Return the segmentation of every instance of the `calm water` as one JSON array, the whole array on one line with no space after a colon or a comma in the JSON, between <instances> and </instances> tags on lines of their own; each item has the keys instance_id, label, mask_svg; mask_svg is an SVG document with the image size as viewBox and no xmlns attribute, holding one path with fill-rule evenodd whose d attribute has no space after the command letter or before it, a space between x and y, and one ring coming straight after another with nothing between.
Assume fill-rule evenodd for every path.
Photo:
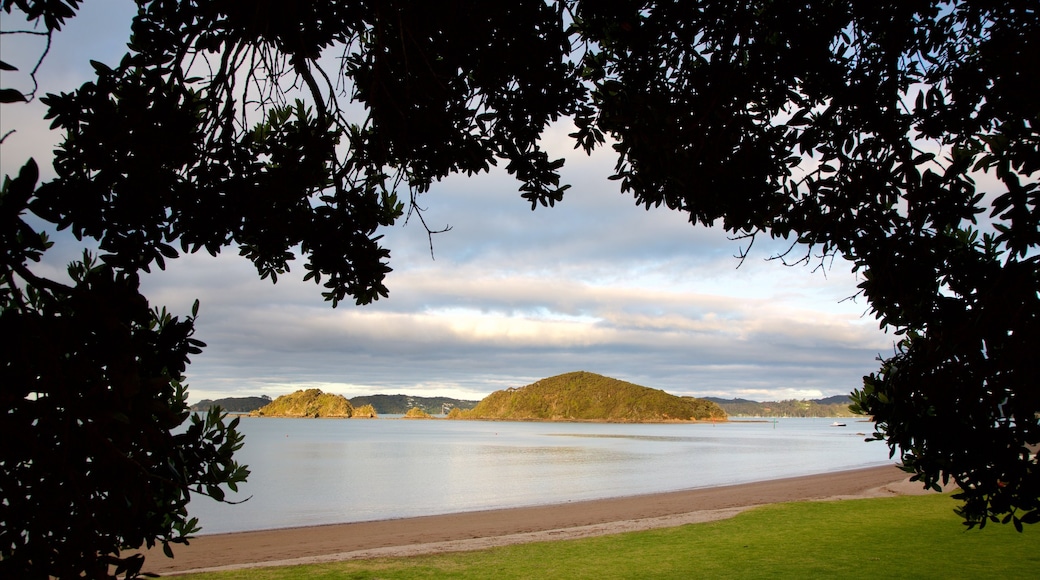
<instances>
[{"instance_id":1,"label":"calm water","mask_svg":"<svg viewBox=\"0 0 1040 580\"><path fill-rule=\"evenodd\" d=\"M238 459L250 467L252 474L235 499L252 498L239 505L222 505L200 496L190 503L191 514L200 518L203 534L382 519L563 502L722 485L888 464L888 448L881 442L863 442L873 424L849 421L847 427L830 427L832 419L780 419L776 423L680 424L657 425L488 422L433 420L339 420L244 418L240 425L247 438Z\"/></svg>"}]
</instances>

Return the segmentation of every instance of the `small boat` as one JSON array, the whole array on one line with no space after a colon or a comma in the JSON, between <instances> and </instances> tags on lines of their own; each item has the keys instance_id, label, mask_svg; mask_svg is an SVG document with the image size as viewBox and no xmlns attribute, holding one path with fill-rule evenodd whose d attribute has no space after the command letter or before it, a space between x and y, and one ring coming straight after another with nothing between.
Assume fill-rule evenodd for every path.
<instances>
[{"instance_id":1,"label":"small boat","mask_svg":"<svg viewBox=\"0 0 1040 580\"><path fill-rule=\"evenodd\" d=\"M837 422L833 422L830 426L835 427L845 427L846 425L846 423L835 421Z\"/></svg>"}]
</instances>

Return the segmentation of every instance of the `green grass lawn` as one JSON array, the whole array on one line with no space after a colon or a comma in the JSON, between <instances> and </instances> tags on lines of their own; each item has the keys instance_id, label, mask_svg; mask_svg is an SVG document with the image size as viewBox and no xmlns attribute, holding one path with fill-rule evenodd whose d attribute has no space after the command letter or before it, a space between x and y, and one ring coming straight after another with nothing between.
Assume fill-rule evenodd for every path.
<instances>
[{"instance_id":1,"label":"green grass lawn","mask_svg":"<svg viewBox=\"0 0 1040 580\"><path fill-rule=\"evenodd\" d=\"M956 503L945 494L877 499L783 504L755 509L725 521L577 540L518 545L475 552L404 558L391 558L318 565L246 570L237 572L191 575L191 579L432 578L558 579L655 578L815 578L887 580L901 578L1040 578L1040 526L1027 527L1021 535L1010 526L990 525L982 530L966 530L952 510Z\"/></svg>"}]
</instances>

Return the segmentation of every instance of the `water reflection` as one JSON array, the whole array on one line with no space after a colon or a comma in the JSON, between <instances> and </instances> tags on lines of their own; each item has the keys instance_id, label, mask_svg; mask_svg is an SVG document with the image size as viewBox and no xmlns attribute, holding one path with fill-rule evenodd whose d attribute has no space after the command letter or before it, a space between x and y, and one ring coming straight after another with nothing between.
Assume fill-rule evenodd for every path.
<instances>
[{"instance_id":1,"label":"water reflection","mask_svg":"<svg viewBox=\"0 0 1040 580\"><path fill-rule=\"evenodd\" d=\"M600 434L578 433L550 433L546 436L561 437L598 438L605 439L629 439L641 441L689 442L702 441L703 438L684 436L663 436L645 435L623 434Z\"/></svg>"}]
</instances>

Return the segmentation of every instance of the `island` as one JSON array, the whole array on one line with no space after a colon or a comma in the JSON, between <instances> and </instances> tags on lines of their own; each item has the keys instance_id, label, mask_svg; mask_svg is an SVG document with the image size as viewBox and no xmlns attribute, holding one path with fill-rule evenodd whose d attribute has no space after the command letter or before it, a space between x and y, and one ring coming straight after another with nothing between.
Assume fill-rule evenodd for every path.
<instances>
[{"instance_id":1,"label":"island","mask_svg":"<svg viewBox=\"0 0 1040 580\"><path fill-rule=\"evenodd\" d=\"M496 391L467 409L471 402L454 399L378 395L355 398L359 405L342 395L326 393L316 388L296 391L272 400L262 399L266 404L248 414L254 417L312 418L378 418L381 405L411 403L403 418L410 419L434 419L424 403L447 412L447 419L536 421L577 421L625 423L716 422L728 420L727 412L716 401L686 396L682 396L585 371L577 371L543 379L525 386ZM209 404L229 401L203 401Z\"/></svg>"},{"instance_id":2,"label":"island","mask_svg":"<svg viewBox=\"0 0 1040 580\"><path fill-rule=\"evenodd\" d=\"M761 402L738 398L730 399L709 396L701 399L718 404L727 417L753 417L757 418L792 417L824 417L869 419L861 415L856 415L850 410L851 400L847 394L817 399L770 401ZM381 415L405 415L412 409L418 408L432 417L436 415L447 415L451 418L463 418L460 412L474 408L480 401L455 399L446 397L427 397L400 394L394 395L376 394L347 398L354 410L350 418L377 418ZM189 408L195 412L205 412L214 407L218 407L231 414L250 414L257 416L256 411L272 402L269 396L231 397L213 400L204 398Z\"/></svg>"},{"instance_id":3,"label":"island","mask_svg":"<svg viewBox=\"0 0 1040 580\"><path fill-rule=\"evenodd\" d=\"M350 418L354 416L355 410L348 399L341 395L324 393L319 389L314 388L305 390L299 390L287 395L280 396L270 403L251 413L251 416L268 417L311 418Z\"/></svg>"},{"instance_id":4,"label":"island","mask_svg":"<svg viewBox=\"0 0 1040 580\"><path fill-rule=\"evenodd\" d=\"M497 391L484 398L471 410L452 409L448 419L551 421L589 421L631 423L725 421L728 417L721 407L713 402L698 398L676 396L663 391L584 371L578 371L546 378L526 386Z\"/></svg>"},{"instance_id":5,"label":"island","mask_svg":"<svg viewBox=\"0 0 1040 580\"><path fill-rule=\"evenodd\" d=\"M409 409L403 418L406 419L431 419L434 417L422 409L415 407L410 409Z\"/></svg>"}]
</instances>

